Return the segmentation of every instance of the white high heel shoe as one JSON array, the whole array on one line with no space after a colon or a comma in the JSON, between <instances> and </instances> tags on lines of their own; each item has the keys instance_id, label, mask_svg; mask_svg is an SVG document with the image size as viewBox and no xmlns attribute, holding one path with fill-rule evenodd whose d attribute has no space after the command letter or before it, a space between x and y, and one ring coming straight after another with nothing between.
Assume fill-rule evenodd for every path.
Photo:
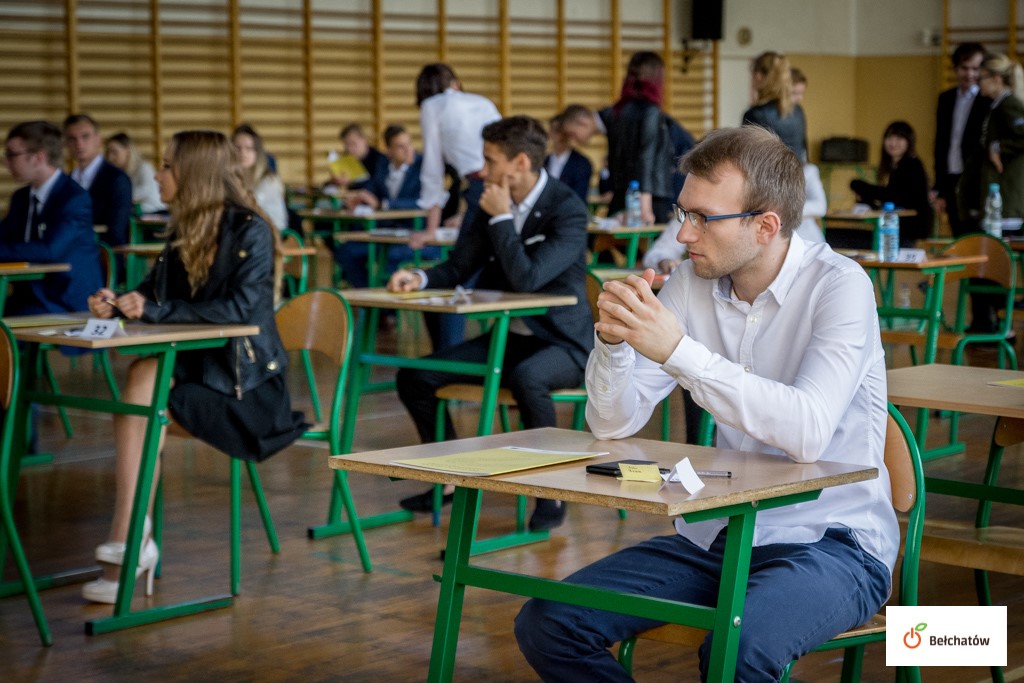
<instances>
[{"instance_id":1,"label":"white high heel shoe","mask_svg":"<svg viewBox=\"0 0 1024 683\"><path fill-rule=\"evenodd\" d=\"M123 560L126 544L123 542L108 542L97 546L95 553L95 557L98 562L102 562L110 564L119 565L123 564ZM147 515L144 520L143 539L150 539L152 530L151 518ZM147 543L143 544L143 553L144 555ZM140 556L140 566L142 561Z\"/></svg>"},{"instance_id":2,"label":"white high heel shoe","mask_svg":"<svg viewBox=\"0 0 1024 683\"><path fill-rule=\"evenodd\" d=\"M149 539L143 547L136 572L136 578L146 573L146 595L151 597L154 587L155 570L159 560L159 548L153 540ZM99 603L116 604L119 582L101 578L94 581L84 584L82 588L82 596L87 600ZM97 548L97 556L100 555Z\"/></svg>"}]
</instances>

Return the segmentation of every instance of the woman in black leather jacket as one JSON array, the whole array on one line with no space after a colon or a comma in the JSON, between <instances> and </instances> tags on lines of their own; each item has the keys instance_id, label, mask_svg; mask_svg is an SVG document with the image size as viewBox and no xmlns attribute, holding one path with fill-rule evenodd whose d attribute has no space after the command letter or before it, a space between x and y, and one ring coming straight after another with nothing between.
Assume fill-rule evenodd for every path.
<instances>
[{"instance_id":1,"label":"woman in black leather jacket","mask_svg":"<svg viewBox=\"0 0 1024 683\"><path fill-rule=\"evenodd\" d=\"M163 201L171 207L170 238L150 273L138 288L119 297L109 290L101 290L88 299L92 315L105 318L116 314L153 323L247 324L260 327L257 335L230 339L224 347L181 352L177 355L168 406L172 417L194 436L237 458L260 461L291 443L305 430L301 413L292 412L285 377L286 355L274 321L275 261L277 233L260 213L243 185L233 146L224 135L211 131L183 131L172 137L157 177ZM97 547L96 558L104 566L104 577L83 587L83 597L96 602L115 602L118 568L122 559L146 425L139 417L115 417L117 493L109 542ZM156 359L143 358L131 364L123 400L147 404L155 381ZM152 571L160 554L146 527L138 572Z\"/></svg>"},{"instance_id":2,"label":"woman in black leather jacket","mask_svg":"<svg viewBox=\"0 0 1024 683\"><path fill-rule=\"evenodd\" d=\"M676 197L673 193L673 172L678 165L670 132L671 123L661 108L663 94L664 64L660 56L653 52L637 52L631 57L623 83L620 98L613 106L602 110L599 114L608 136L608 166L613 185L613 195L608 208L609 216L624 209L626 189L631 181L638 180L641 193L641 218L647 224L668 222Z\"/></svg>"}]
</instances>

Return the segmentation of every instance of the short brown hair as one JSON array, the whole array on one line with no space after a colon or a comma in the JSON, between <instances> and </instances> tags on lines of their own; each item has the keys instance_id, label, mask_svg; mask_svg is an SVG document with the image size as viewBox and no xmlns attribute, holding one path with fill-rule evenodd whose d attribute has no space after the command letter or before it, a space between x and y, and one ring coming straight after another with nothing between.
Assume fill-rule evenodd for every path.
<instances>
[{"instance_id":1,"label":"short brown hair","mask_svg":"<svg viewBox=\"0 0 1024 683\"><path fill-rule=\"evenodd\" d=\"M481 134L484 141L496 145L505 155L509 160L521 153L525 153L530 161L531 169L536 172L540 170L545 159L548 137L541 123L532 117L519 115L504 118L491 123L484 127Z\"/></svg>"},{"instance_id":2,"label":"short brown hair","mask_svg":"<svg viewBox=\"0 0 1024 683\"><path fill-rule=\"evenodd\" d=\"M41 150L45 151L49 165L60 168L63 157L63 149L62 132L55 124L42 120L38 120L20 123L11 128L6 138L7 142L16 137L23 140L26 146L26 152L35 153Z\"/></svg>"},{"instance_id":3,"label":"short brown hair","mask_svg":"<svg viewBox=\"0 0 1024 683\"><path fill-rule=\"evenodd\" d=\"M724 128L712 131L680 160L680 172L714 182L725 165L733 165L744 177L744 191L742 211L772 211L780 215L782 236L788 238L801 220L805 194L803 170L801 160L774 133L758 126L748 125L739 128Z\"/></svg>"}]
</instances>

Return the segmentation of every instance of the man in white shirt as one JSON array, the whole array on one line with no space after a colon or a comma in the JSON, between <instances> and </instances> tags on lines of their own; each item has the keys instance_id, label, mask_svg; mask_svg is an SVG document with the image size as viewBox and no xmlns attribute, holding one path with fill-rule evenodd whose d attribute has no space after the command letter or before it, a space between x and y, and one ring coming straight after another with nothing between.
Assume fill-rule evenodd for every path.
<instances>
[{"instance_id":1,"label":"man in white shirt","mask_svg":"<svg viewBox=\"0 0 1024 683\"><path fill-rule=\"evenodd\" d=\"M826 490L818 500L761 512L757 518L736 674L741 682L777 680L787 662L873 615L888 597L899 538L883 457L886 420L886 377L872 285L862 268L823 244L808 244L792 232L800 221L804 195L801 162L774 134L756 127L712 131L680 164L688 176L679 197L680 240L688 246L689 260L677 268L657 298L648 286L654 271L604 285L595 345L587 366L588 423L599 439L625 438L639 431L661 399L680 384L716 418L718 447L768 453L795 462L834 460L878 467L879 479ZM655 538L617 553L577 572L568 581L707 605L716 601L724 546L724 519L688 524L679 519L675 534ZM532 599L516 619L516 634L526 658L545 680L630 681L606 647L660 622ZM699 649L702 672L706 673L711 634Z\"/></svg>"},{"instance_id":2,"label":"man in white shirt","mask_svg":"<svg viewBox=\"0 0 1024 683\"><path fill-rule=\"evenodd\" d=\"M100 239L113 247L127 243L130 237L130 222L133 209L131 180L126 173L103 158L103 140L99 132L99 126L93 118L86 114L74 114L64 119L63 132L66 146L75 166L70 177L89 192L92 202L93 224L106 226L106 232L100 234Z\"/></svg>"}]
</instances>

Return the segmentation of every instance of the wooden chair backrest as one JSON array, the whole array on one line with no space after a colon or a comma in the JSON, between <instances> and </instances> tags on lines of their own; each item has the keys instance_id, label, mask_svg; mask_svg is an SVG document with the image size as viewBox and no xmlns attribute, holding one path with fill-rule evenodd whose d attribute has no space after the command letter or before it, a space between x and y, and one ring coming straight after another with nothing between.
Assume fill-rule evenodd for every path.
<instances>
[{"instance_id":1,"label":"wooden chair backrest","mask_svg":"<svg viewBox=\"0 0 1024 683\"><path fill-rule=\"evenodd\" d=\"M286 260L283 269L284 273L297 279L302 277L303 257L295 257ZM281 247L300 247L304 246L302 239L294 231L288 230L282 230L281 234Z\"/></svg>"},{"instance_id":2,"label":"wooden chair backrest","mask_svg":"<svg viewBox=\"0 0 1024 683\"><path fill-rule=\"evenodd\" d=\"M1015 445L1024 441L1024 419L1000 417L998 421L992 438L997 445L1004 448Z\"/></svg>"},{"instance_id":3,"label":"wooden chair backrest","mask_svg":"<svg viewBox=\"0 0 1024 683\"><path fill-rule=\"evenodd\" d=\"M11 408L17 377L17 369L18 360L15 343L8 327L0 321L0 405L6 412Z\"/></svg>"},{"instance_id":4,"label":"wooden chair backrest","mask_svg":"<svg viewBox=\"0 0 1024 683\"><path fill-rule=\"evenodd\" d=\"M894 417L890 414L887 418L887 424L884 454L884 461L889 474L893 507L901 512L907 512L914 507L917 497L917 484L913 462L908 443Z\"/></svg>"},{"instance_id":5,"label":"wooden chair backrest","mask_svg":"<svg viewBox=\"0 0 1024 683\"><path fill-rule=\"evenodd\" d=\"M1005 243L991 235L976 234L962 237L948 246L943 253L948 256L986 255L988 259L986 263L968 265L961 271L947 273L947 282L967 278L982 278L993 281L1008 289L1014 287L1015 277L1015 265L1012 253Z\"/></svg>"},{"instance_id":6,"label":"wooden chair backrest","mask_svg":"<svg viewBox=\"0 0 1024 683\"><path fill-rule=\"evenodd\" d=\"M599 319L599 311L597 307L597 301L598 297L603 290L603 282L599 277L588 269L586 276L586 288L588 300L590 305L593 318L595 322Z\"/></svg>"},{"instance_id":7,"label":"wooden chair backrest","mask_svg":"<svg viewBox=\"0 0 1024 683\"><path fill-rule=\"evenodd\" d=\"M347 361L351 346L352 334L351 324L352 318L349 305L335 290L317 289L305 292L285 302L275 314L275 320L285 349L289 351L306 350L316 351L330 358L338 367L342 367Z\"/></svg>"},{"instance_id":8,"label":"wooden chair backrest","mask_svg":"<svg viewBox=\"0 0 1024 683\"><path fill-rule=\"evenodd\" d=\"M102 242L98 242L97 246L99 253L102 279L106 288L110 289L114 289L117 277L116 260L113 250L110 246Z\"/></svg>"}]
</instances>

